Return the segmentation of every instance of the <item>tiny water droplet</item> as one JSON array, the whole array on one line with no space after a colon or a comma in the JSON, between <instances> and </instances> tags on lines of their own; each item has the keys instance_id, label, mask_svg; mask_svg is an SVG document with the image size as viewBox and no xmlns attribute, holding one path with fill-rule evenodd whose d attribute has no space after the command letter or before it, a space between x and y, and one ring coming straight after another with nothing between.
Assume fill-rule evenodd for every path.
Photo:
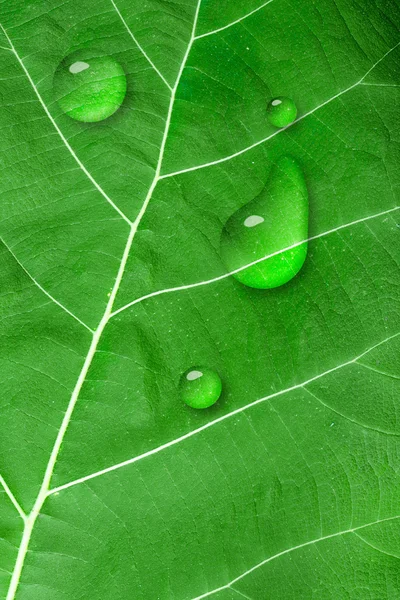
<instances>
[{"instance_id":1,"label":"tiny water droplet","mask_svg":"<svg viewBox=\"0 0 400 600\"><path fill-rule=\"evenodd\" d=\"M95 51L81 50L67 56L60 64L55 73L53 84L54 94L61 109L73 119L83 122L96 122L104 120L116 112L123 102L126 92L127 84L126 77L122 67L114 58L107 56L99 56Z\"/></svg>"},{"instance_id":2,"label":"tiny water droplet","mask_svg":"<svg viewBox=\"0 0 400 600\"><path fill-rule=\"evenodd\" d=\"M276 127L286 127L296 119L297 113L297 108L294 102L290 98L281 96L283 97L278 97L270 101L267 108L267 117L270 123Z\"/></svg>"},{"instance_id":3,"label":"tiny water droplet","mask_svg":"<svg viewBox=\"0 0 400 600\"><path fill-rule=\"evenodd\" d=\"M222 388L222 382L217 372L211 369L202 367L192 367L183 374L180 381L180 391L183 401L192 408L201 409L207 408L216 403L221 394Z\"/></svg>"},{"instance_id":4,"label":"tiny water droplet","mask_svg":"<svg viewBox=\"0 0 400 600\"><path fill-rule=\"evenodd\" d=\"M290 281L300 270L305 260L307 252L307 242L301 243L308 238L308 193L301 168L293 158L287 156L282 158L271 168L271 173L266 185L259 195L231 216L224 227L221 237L221 254L228 271L232 272L256 261L260 261L232 275L244 285L254 288L265 289L278 287ZM269 259L261 260L271 255Z\"/></svg>"}]
</instances>

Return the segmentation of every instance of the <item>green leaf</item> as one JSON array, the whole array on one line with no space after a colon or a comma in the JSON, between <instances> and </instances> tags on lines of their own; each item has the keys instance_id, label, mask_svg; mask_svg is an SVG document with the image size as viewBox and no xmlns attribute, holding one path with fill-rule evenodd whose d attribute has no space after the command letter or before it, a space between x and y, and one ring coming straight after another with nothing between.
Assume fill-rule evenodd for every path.
<instances>
[{"instance_id":1,"label":"green leaf","mask_svg":"<svg viewBox=\"0 0 400 600\"><path fill-rule=\"evenodd\" d=\"M399 6L396 0L323 0L317 4L292 0L193 0L171 3L160 0L101 0L29 2L16 0L0 8L1 145L0 262L1 281L0 592L5 600L197 600L210 597L216 600L379 600L400 598L400 483L399 168ZM227 272L220 255L220 235L227 220L263 190L275 163L289 154L301 165L308 187L310 217L307 259L299 274L280 288L261 290L245 287ZM115 60L127 75L127 92L122 106L109 118L95 123L78 122L62 112L52 79L64 57L83 49ZM182 374L197 366L216 372L222 381L222 395L213 406L199 411L184 404L179 385ZM294 100L299 116L285 129L277 129L267 120L267 103L280 96Z\"/></svg>"}]
</instances>

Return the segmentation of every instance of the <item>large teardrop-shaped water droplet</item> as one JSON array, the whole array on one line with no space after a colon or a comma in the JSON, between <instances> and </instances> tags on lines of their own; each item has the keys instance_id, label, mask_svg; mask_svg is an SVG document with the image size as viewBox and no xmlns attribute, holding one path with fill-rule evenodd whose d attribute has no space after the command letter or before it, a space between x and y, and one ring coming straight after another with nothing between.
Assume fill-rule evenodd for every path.
<instances>
[{"instance_id":1,"label":"large teardrop-shaped water droplet","mask_svg":"<svg viewBox=\"0 0 400 600\"><path fill-rule=\"evenodd\" d=\"M180 381L180 390L183 401L192 408L201 409L207 408L216 403L221 394L222 388L222 382L217 372L211 369L202 367L192 367L183 374Z\"/></svg>"},{"instance_id":2,"label":"large teardrop-shaped water droplet","mask_svg":"<svg viewBox=\"0 0 400 600\"><path fill-rule=\"evenodd\" d=\"M83 50L69 55L61 62L54 76L54 94L61 109L72 118L84 122L97 122L105 119L112 115L121 105L125 97L127 86L126 77L122 67L114 58L107 56L100 56L93 51Z\"/></svg>"},{"instance_id":3,"label":"large teardrop-shaped water droplet","mask_svg":"<svg viewBox=\"0 0 400 600\"><path fill-rule=\"evenodd\" d=\"M221 238L221 254L229 272L264 258L273 255L269 258L233 274L236 279L247 286L260 289L275 288L288 282L299 272L306 258L308 230L308 195L305 181L301 168L293 158L287 156L280 159L272 168L268 182L259 195L231 216L224 228ZM282 252L286 248L290 248Z\"/></svg>"}]
</instances>

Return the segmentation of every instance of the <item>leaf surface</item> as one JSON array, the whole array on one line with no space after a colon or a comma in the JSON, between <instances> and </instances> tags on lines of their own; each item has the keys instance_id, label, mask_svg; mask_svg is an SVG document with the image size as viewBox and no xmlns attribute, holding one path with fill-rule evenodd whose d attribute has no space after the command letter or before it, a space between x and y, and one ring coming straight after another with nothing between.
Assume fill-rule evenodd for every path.
<instances>
[{"instance_id":1,"label":"leaf surface","mask_svg":"<svg viewBox=\"0 0 400 600\"><path fill-rule=\"evenodd\" d=\"M1 289L0 592L6 600L129 600L197 600L211 596L217 600L394 599L400 598L399 390L400 386L399 259L399 7L395 1L335 2L192 0L184 2L105 0L29 2L19 0L0 8L1 145L0 180ZM261 291L244 287L227 273L219 254L219 239L226 220L261 191L275 162L284 155L294 156L304 171L310 198L309 252L301 273L282 288ZM119 61L127 75L128 92L122 108L102 123L78 123L61 112L52 88L55 69L67 54L89 46ZM220 402L205 411L192 410L181 401L178 385L182 373L195 364L216 369L224 384ZM298 119L285 130L277 130L265 118L270 98L287 95L297 103Z\"/></svg>"}]
</instances>

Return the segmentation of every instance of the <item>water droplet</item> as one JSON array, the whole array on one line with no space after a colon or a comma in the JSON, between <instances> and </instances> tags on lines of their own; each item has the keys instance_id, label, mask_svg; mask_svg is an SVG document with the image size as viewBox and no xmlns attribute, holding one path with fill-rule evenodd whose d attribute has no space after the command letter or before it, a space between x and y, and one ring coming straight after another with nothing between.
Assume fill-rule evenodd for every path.
<instances>
[{"instance_id":1,"label":"water droplet","mask_svg":"<svg viewBox=\"0 0 400 600\"><path fill-rule=\"evenodd\" d=\"M107 56L100 56L93 51L84 50L76 52L66 57L58 67L54 77L54 92L59 105L64 112L74 119L83 122L98 122L110 117L121 105L125 97L127 85L125 74L122 67L114 58Z\"/></svg>"},{"instance_id":2,"label":"water droplet","mask_svg":"<svg viewBox=\"0 0 400 600\"><path fill-rule=\"evenodd\" d=\"M192 408L201 409L207 408L216 403L221 394L222 388L222 383L218 374L212 369L200 367L192 367L182 375L180 382L180 388L181 396L185 403Z\"/></svg>"},{"instance_id":3,"label":"water droplet","mask_svg":"<svg viewBox=\"0 0 400 600\"><path fill-rule=\"evenodd\" d=\"M231 216L224 227L221 237L221 254L229 272L259 260L261 261L232 275L246 286L262 289L275 288L288 282L299 272L305 260L307 252L307 242L299 243L308 238L308 194L302 170L293 158L287 156L282 158L272 167L270 176L266 185L259 195ZM260 260L269 255L274 255L264 260Z\"/></svg>"},{"instance_id":4,"label":"water droplet","mask_svg":"<svg viewBox=\"0 0 400 600\"><path fill-rule=\"evenodd\" d=\"M268 104L267 111L267 116L270 123L276 127L285 127L291 123L296 119L297 113L297 109L295 103L290 98L282 96L274 99Z\"/></svg>"}]
</instances>

